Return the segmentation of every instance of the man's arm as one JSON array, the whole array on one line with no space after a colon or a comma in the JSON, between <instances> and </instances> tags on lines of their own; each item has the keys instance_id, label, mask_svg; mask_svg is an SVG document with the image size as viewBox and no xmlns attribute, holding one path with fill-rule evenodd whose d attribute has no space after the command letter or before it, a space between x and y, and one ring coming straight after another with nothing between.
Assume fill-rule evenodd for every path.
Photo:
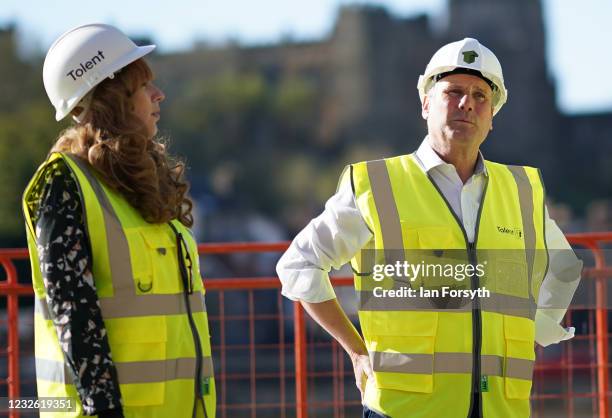
<instances>
[{"instance_id":1,"label":"man's arm","mask_svg":"<svg viewBox=\"0 0 612 418\"><path fill-rule=\"evenodd\" d=\"M302 301L301 304L311 317L320 325L342 346L349 356L353 364L356 382L356 384L362 395L365 388L365 378L374 378L371 365L366 347L361 336L348 318L336 299L332 299L321 303L311 303Z\"/></svg>"},{"instance_id":2,"label":"man's arm","mask_svg":"<svg viewBox=\"0 0 612 418\"><path fill-rule=\"evenodd\" d=\"M545 227L546 233L546 241L549 257L549 268L541 286L538 303L538 309L536 313L536 342L543 347L570 339L574 336L574 328L565 329L560 324L567 310L580 281L582 266L582 261L578 259L563 233L555 222L550 217L546 208L546 223Z\"/></svg>"},{"instance_id":3,"label":"man's arm","mask_svg":"<svg viewBox=\"0 0 612 418\"><path fill-rule=\"evenodd\" d=\"M282 284L282 294L295 301L300 301L309 315L340 343L352 360L357 386L363 393L365 376L373 376L365 345L361 337L346 315L336 299L328 274L332 267L337 269L346 263L370 240L372 236L355 203L348 172L345 172L336 194L329 199L322 214L310 222L296 237L277 265L277 272Z\"/></svg>"}]
</instances>

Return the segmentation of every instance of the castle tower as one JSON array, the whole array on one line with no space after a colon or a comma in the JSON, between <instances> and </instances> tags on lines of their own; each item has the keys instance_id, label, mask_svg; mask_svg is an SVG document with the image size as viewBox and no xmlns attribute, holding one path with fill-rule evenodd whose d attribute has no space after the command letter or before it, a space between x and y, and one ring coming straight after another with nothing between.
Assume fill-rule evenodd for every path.
<instances>
[{"instance_id":1,"label":"castle tower","mask_svg":"<svg viewBox=\"0 0 612 418\"><path fill-rule=\"evenodd\" d=\"M359 140L371 144L378 143L395 148L397 152L409 152L422 140L425 125L420 116L420 104L416 87L418 76L426 66L428 53L435 45L430 34L427 17L423 16L408 19L391 16L385 8L371 6L349 6L341 9L334 32L330 40L330 74L331 86L330 93L337 117L338 133L348 141Z\"/></svg>"},{"instance_id":2,"label":"castle tower","mask_svg":"<svg viewBox=\"0 0 612 418\"><path fill-rule=\"evenodd\" d=\"M489 158L508 163L534 165L542 168L545 176L547 172L554 172L555 165L560 159L558 144L563 141L560 117L556 108L554 86L546 68L544 24L540 2L535 0L449 0L449 20L447 32L450 40L457 40L466 37L475 37L494 52L502 64L506 87L509 92L508 102L493 121L494 130L489 136L483 148ZM505 145L510 141L516 144L511 150Z\"/></svg>"}]
</instances>

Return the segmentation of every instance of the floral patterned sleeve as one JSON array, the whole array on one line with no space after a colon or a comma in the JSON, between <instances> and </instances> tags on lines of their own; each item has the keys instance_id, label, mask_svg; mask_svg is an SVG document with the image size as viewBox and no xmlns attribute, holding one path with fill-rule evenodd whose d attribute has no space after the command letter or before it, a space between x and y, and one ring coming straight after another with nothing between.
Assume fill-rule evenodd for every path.
<instances>
[{"instance_id":1,"label":"floral patterned sleeve","mask_svg":"<svg viewBox=\"0 0 612 418\"><path fill-rule=\"evenodd\" d=\"M61 347L72 375L86 415L121 416L121 401L116 370L113 362L92 274L90 243L84 223L82 203L75 178L63 160L59 160L47 171L40 183L40 206L33 211L39 257L50 315L56 328Z\"/></svg>"}]
</instances>

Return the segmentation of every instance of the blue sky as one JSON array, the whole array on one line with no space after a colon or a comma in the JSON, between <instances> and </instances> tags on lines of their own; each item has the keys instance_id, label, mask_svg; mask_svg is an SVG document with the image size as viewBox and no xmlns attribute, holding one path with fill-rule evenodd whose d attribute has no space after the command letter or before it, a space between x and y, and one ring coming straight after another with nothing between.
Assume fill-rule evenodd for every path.
<instances>
[{"instance_id":1,"label":"blue sky","mask_svg":"<svg viewBox=\"0 0 612 418\"><path fill-rule=\"evenodd\" d=\"M114 24L130 34L150 35L163 51L187 49L197 40L218 43L233 39L245 44L272 42L289 35L295 39L317 39L325 36L331 29L339 6L348 3L363 3L384 5L393 13L404 17L426 12L436 19L443 15L446 0L379 0L375 1L317 0L290 1L276 0L174 0L170 1L108 0L94 2L14 0L2 0L0 11L0 25L16 21L25 50L46 50L56 37L73 26L94 21ZM612 37L612 0L542 0L546 31L548 69L557 83L557 102L565 113L580 113L594 111L612 111Z\"/></svg>"}]
</instances>

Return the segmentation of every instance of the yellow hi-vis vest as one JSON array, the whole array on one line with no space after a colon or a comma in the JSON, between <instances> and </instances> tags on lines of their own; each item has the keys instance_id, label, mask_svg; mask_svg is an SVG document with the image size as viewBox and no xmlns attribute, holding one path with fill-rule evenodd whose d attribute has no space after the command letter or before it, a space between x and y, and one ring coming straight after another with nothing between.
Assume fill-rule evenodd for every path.
<instances>
[{"instance_id":1,"label":"yellow hi-vis vest","mask_svg":"<svg viewBox=\"0 0 612 418\"><path fill-rule=\"evenodd\" d=\"M46 302L33 224L30 215L30 205L38 199L36 191L47 169L62 158L77 179L84 210L85 222L92 250L93 275L113 360L117 370L123 409L126 417L166 418L171 417L192 417L194 409L198 417L215 418L216 400L208 321L204 300L204 290L199 269L197 246L189 230L174 219L170 224L150 224L119 194L100 181L91 166L72 155L56 153L43 163L26 189L23 202L35 297L35 351L38 393L39 397L70 397L77 405L76 412L44 414L40 416L67 417L81 416L83 412L72 378L68 370ZM184 270L181 276L178 254L184 257ZM186 290L183 284L183 277L192 281Z\"/></svg>"},{"instance_id":2,"label":"yellow hi-vis vest","mask_svg":"<svg viewBox=\"0 0 612 418\"><path fill-rule=\"evenodd\" d=\"M358 208L374 237L351 262L355 275L355 286L359 301L359 320L374 371L375 381L367 380L364 402L372 409L392 418L465 418L471 416L475 396L480 398L478 416L485 418L528 418L531 414L529 401L535 357L534 348L535 327L534 320L540 286L548 266L544 226L544 190L538 170L530 167L508 166L485 161L487 180L479 211L474 243L469 243L464 228L433 181L419 166L415 155L358 163L349 167ZM429 253L434 258L445 252L462 254L462 262L474 266L482 262L484 275L477 275L474 269L468 279L457 283L474 290L486 285L491 295L465 299L460 303L436 304L426 295L380 298L373 295L376 287L397 290L402 282L393 276L373 281L372 263L394 263L401 260L394 251L409 257L408 253ZM420 277L417 281L427 290L428 277ZM438 302L452 302L451 298L437 298Z\"/></svg>"}]
</instances>

